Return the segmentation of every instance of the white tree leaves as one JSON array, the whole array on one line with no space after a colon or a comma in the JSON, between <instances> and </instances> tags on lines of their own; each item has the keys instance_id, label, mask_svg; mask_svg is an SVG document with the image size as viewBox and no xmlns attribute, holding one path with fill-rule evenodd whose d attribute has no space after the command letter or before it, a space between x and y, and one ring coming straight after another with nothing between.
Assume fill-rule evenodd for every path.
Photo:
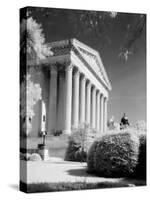
<instances>
[{"instance_id":1,"label":"white tree leaves","mask_svg":"<svg viewBox=\"0 0 150 200\"><path fill-rule=\"evenodd\" d=\"M24 19L22 21L20 26L21 38L21 45L24 45L24 48L26 48L26 52L28 56L28 58L35 58L39 60L44 59L48 56L49 56L53 55L52 51L51 51L49 46L48 48L46 44L45 43L45 38L43 32L43 30L40 23L39 25L31 16L30 18ZM26 39L26 43L25 41Z\"/></svg>"},{"instance_id":2,"label":"white tree leaves","mask_svg":"<svg viewBox=\"0 0 150 200\"><path fill-rule=\"evenodd\" d=\"M21 84L20 93L21 91L21 97L20 102L21 108L20 112L21 116L22 119L26 119L24 121L24 128L26 128L26 134L28 134L29 133L31 128L32 128L31 124L31 120L34 115L35 115L34 111L34 107L37 102L42 98L41 94L42 92L40 84L36 83L34 83L31 79L31 75L27 74L26 79L26 81L23 81Z\"/></svg>"}]
</instances>

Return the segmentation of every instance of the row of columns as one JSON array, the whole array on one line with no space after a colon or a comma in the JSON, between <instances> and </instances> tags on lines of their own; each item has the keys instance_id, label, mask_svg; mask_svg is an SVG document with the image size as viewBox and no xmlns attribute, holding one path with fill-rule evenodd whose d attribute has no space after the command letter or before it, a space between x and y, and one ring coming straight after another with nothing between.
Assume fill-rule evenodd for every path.
<instances>
[{"instance_id":1,"label":"row of columns","mask_svg":"<svg viewBox=\"0 0 150 200\"><path fill-rule=\"evenodd\" d=\"M78 127L79 123L86 123L90 124L91 127L101 131L102 132L106 130L107 112L107 98L103 96L104 95L100 93L100 90L96 89L96 88L83 74L80 81L80 72L77 70L76 70L73 77L73 85L74 83L73 92L73 125L74 127ZM79 94L79 89L80 83L81 81L81 87L80 96ZM79 111L79 106L80 108L80 114Z\"/></svg>"},{"instance_id":2,"label":"row of columns","mask_svg":"<svg viewBox=\"0 0 150 200\"><path fill-rule=\"evenodd\" d=\"M78 128L79 124L85 123L85 122L90 125L93 129L96 129L102 132L106 131L107 109L107 98L103 96L103 95L99 89L95 87L96 86L89 81L84 75L80 73L78 69L76 67L73 71L73 67L74 66L70 65L66 68L65 73L65 81L64 92L65 90L64 99L64 132L66 133L70 133L71 131L71 126ZM52 130L55 125L56 121L57 93L57 70L54 68L51 69L50 88L49 112L50 114L49 121L49 125Z\"/></svg>"}]
</instances>

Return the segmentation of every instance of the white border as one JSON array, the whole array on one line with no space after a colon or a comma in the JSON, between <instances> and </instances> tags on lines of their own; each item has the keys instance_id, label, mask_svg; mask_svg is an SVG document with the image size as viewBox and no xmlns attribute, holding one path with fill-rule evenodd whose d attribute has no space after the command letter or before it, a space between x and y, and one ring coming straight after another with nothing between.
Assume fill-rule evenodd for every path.
<instances>
[{"instance_id":1,"label":"white border","mask_svg":"<svg viewBox=\"0 0 150 200\"><path fill-rule=\"evenodd\" d=\"M0 21L1 19L0 28L0 45L1 53L0 51L1 58L0 67L1 71L0 84L0 89L1 93L0 100L0 136L0 161L0 193L1 199L19 200L32 199L41 199L43 200L51 198L60 199L95 199L93 198L102 199L117 199L121 200L134 199L148 199L149 187L122 188L120 189L106 189L87 191L64 192L54 193L33 194L27 195L16 190L14 185L18 183L19 177L19 160L18 156L19 146L19 130L18 125L19 119L18 115L19 111L19 79L18 75L19 71L19 45L18 41L19 31L19 8L26 6L37 6L52 7L69 8L92 9L104 11L116 11L148 13L148 26L150 23L149 16L150 12L148 0L138 0L134 1L128 0L124 1L118 0L107 0L103 1L97 0L87 0L83 1L79 0L72 1L68 0L25 0L19 1L5 0L1 2ZM149 78L147 77L147 93L148 97L147 101L150 102L149 95ZM150 55L149 48L150 45L148 37L147 43L147 55ZM149 57L147 57L148 61L147 68L147 76L149 75L149 69L148 69L150 61ZM148 153L150 143L148 138ZM149 110L149 103L148 103L147 110ZM148 170L149 168L149 158L148 160ZM148 27L148 36L150 32ZM148 124L147 122L149 131L149 122ZM148 120L149 118L149 112L148 114ZM148 176L149 178L149 171Z\"/></svg>"}]
</instances>

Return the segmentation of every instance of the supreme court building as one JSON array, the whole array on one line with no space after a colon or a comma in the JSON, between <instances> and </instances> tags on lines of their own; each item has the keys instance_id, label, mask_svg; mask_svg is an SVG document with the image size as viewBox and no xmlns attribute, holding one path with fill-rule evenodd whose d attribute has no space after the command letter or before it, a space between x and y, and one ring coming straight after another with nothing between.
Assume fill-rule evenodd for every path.
<instances>
[{"instance_id":1,"label":"supreme court building","mask_svg":"<svg viewBox=\"0 0 150 200\"><path fill-rule=\"evenodd\" d=\"M107 108L109 93L111 89L111 85L106 72L99 53L95 50L75 39L65 40L61 41L53 42L49 44L54 55L47 58L43 61L43 67L40 72L30 71L33 83L40 85L42 93L42 97L40 101L36 104L34 109L35 115L31 121L32 125L32 129L31 131L33 135L37 135L41 130L46 130L50 134L56 131L62 131L67 134L71 134L71 128L78 128L82 124L88 124L91 128L95 129L99 132L105 132L107 127ZM35 62L29 62L29 65L35 65Z\"/></svg>"}]
</instances>

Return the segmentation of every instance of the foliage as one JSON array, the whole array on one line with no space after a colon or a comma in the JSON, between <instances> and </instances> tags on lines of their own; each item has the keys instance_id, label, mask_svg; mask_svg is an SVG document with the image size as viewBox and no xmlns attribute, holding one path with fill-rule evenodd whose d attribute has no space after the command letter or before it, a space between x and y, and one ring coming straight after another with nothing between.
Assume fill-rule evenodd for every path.
<instances>
[{"instance_id":1,"label":"foliage","mask_svg":"<svg viewBox=\"0 0 150 200\"><path fill-rule=\"evenodd\" d=\"M97 174L101 176L112 177L127 177L134 173L136 166L137 166L139 149L139 140L137 135L133 133L123 132L125 133L120 133L101 136L98 141L96 148L96 150L93 156L94 157L93 161L93 165L95 170ZM91 164L90 162L86 163L90 166Z\"/></svg>"},{"instance_id":2,"label":"foliage","mask_svg":"<svg viewBox=\"0 0 150 200\"><path fill-rule=\"evenodd\" d=\"M79 148L75 153L75 160L81 162L86 162L87 154L82 148Z\"/></svg>"},{"instance_id":3,"label":"foliage","mask_svg":"<svg viewBox=\"0 0 150 200\"><path fill-rule=\"evenodd\" d=\"M145 180L146 176L146 134L143 134L139 135L140 144L139 148L139 152L138 163L136 168L136 172L135 174L137 178L142 178L142 179L144 178Z\"/></svg>"},{"instance_id":4,"label":"foliage","mask_svg":"<svg viewBox=\"0 0 150 200\"><path fill-rule=\"evenodd\" d=\"M119 56L121 56L127 61L130 54L132 54L134 50L133 45L135 44L136 40L140 38L143 32L145 32L146 22L146 15L142 14L133 14L133 20L127 25L126 30L126 34L124 42L122 45L121 50L121 52Z\"/></svg>"},{"instance_id":5,"label":"foliage","mask_svg":"<svg viewBox=\"0 0 150 200\"><path fill-rule=\"evenodd\" d=\"M72 132L72 134L69 139L68 147L66 153L65 160L80 161L86 161L87 142L87 138L88 130L89 130L87 126L85 124L81 125L78 129L74 129Z\"/></svg>"},{"instance_id":6,"label":"foliage","mask_svg":"<svg viewBox=\"0 0 150 200\"><path fill-rule=\"evenodd\" d=\"M135 124L135 129L137 129L139 131L146 131L146 122L144 120L140 120L136 122L138 123Z\"/></svg>"},{"instance_id":7,"label":"foliage","mask_svg":"<svg viewBox=\"0 0 150 200\"><path fill-rule=\"evenodd\" d=\"M41 98L41 89L40 84L34 83L33 82L31 79L31 75L27 74L26 79L26 81L24 81L21 83L20 90L20 107L21 107L20 111L21 119L25 119L23 121L22 128L27 135L29 134L31 127L31 120L34 115L34 106Z\"/></svg>"},{"instance_id":8,"label":"foliage","mask_svg":"<svg viewBox=\"0 0 150 200\"><path fill-rule=\"evenodd\" d=\"M33 117L34 116L33 107L36 103L37 101L41 99L41 88L39 84L34 84L32 80L31 82L31 75L27 74L26 79L26 85L25 82L22 82L21 87L21 98L20 103L21 101L21 115L23 119L26 115L26 111L28 116ZM26 106L26 102L27 100L27 104Z\"/></svg>"},{"instance_id":9,"label":"foliage","mask_svg":"<svg viewBox=\"0 0 150 200\"><path fill-rule=\"evenodd\" d=\"M68 160L75 161L75 153L79 148L76 143L72 140L69 140L67 149L65 155L65 160L70 161Z\"/></svg>"},{"instance_id":10,"label":"foliage","mask_svg":"<svg viewBox=\"0 0 150 200\"><path fill-rule=\"evenodd\" d=\"M62 130L55 130L57 131L53 132L53 136L58 136L58 138L61 134L62 136Z\"/></svg>"},{"instance_id":11,"label":"foliage","mask_svg":"<svg viewBox=\"0 0 150 200\"><path fill-rule=\"evenodd\" d=\"M71 139L75 141L75 142L80 144L80 145L84 150L86 147L86 139L88 132L88 127L84 124L81 125L77 128L76 129L72 129L72 134L70 138Z\"/></svg>"},{"instance_id":12,"label":"foliage","mask_svg":"<svg viewBox=\"0 0 150 200\"><path fill-rule=\"evenodd\" d=\"M40 16L40 18L44 20L48 20L52 21L48 24L48 28L50 28L50 32L51 31L55 30L55 32L62 32L62 28L68 32L69 37L76 35L79 38L82 34L86 37L92 36L93 40L97 42L96 38L100 43L107 44L105 43L110 44L110 38L108 33L108 29L112 27L113 21L117 16L119 14L116 12L102 12L83 10L72 10L58 9L38 8L29 8L30 14L30 16Z\"/></svg>"},{"instance_id":13,"label":"foliage","mask_svg":"<svg viewBox=\"0 0 150 200\"><path fill-rule=\"evenodd\" d=\"M87 154L88 150L93 142L97 136L98 135L96 131L90 128L88 124L84 123L79 126L79 128L73 129L72 127L72 133L69 139L69 144L66 153L66 160L82 161L86 161Z\"/></svg>"},{"instance_id":14,"label":"foliage","mask_svg":"<svg viewBox=\"0 0 150 200\"><path fill-rule=\"evenodd\" d=\"M98 143L97 139L96 141L94 141L89 150L87 156L87 160L88 172L92 173L93 172L95 171L95 165L94 167L95 160L95 156L96 150Z\"/></svg>"},{"instance_id":15,"label":"foliage","mask_svg":"<svg viewBox=\"0 0 150 200\"><path fill-rule=\"evenodd\" d=\"M21 191L27 192L28 193L47 192L66 191L91 189L109 188L127 187L134 186L141 186L146 185L145 182L137 182L134 184L130 184L124 181L120 182L108 182L108 181L93 183L89 183L85 181L83 182L68 182L50 183L32 183L28 184L21 182L20 183L20 187Z\"/></svg>"},{"instance_id":16,"label":"foliage","mask_svg":"<svg viewBox=\"0 0 150 200\"><path fill-rule=\"evenodd\" d=\"M31 154L31 155L28 160L31 161L41 161L42 160L40 155L36 153L35 153Z\"/></svg>"},{"instance_id":17,"label":"foliage","mask_svg":"<svg viewBox=\"0 0 150 200\"><path fill-rule=\"evenodd\" d=\"M74 139L70 139L68 145L65 156L65 160L70 161L85 161L86 159L86 154L81 147L81 145L73 140Z\"/></svg>"},{"instance_id":18,"label":"foliage","mask_svg":"<svg viewBox=\"0 0 150 200\"><path fill-rule=\"evenodd\" d=\"M142 34L146 32L146 15L143 14L111 12L94 11L84 10L71 10L59 9L37 8L30 8L30 15L37 16L37 15L44 20L51 20L51 23L49 23L49 26L54 28L55 32L59 32L62 30L62 26L67 31L69 26L69 30L68 35L75 35L79 36L83 35L88 38L91 36L93 41L98 42L103 45L107 45L111 44L111 38L109 32L116 28L120 27L122 31L124 31L123 39L120 44L121 48L117 50L120 51L119 56L126 60L128 59L129 55L133 54L135 50L135 45L136 41L140 38Z\"/></svg>"},{"instance_id":19,"label":"foliage","mask_svg":"<svg viewBox=\"0 0 150 200\"><path fill-rule=\"evenodd\" d=\"M20 57L21 61L20 82L20 110L21 132L23 132L25 136L28 135L31 129L31 120L34 115L34 113L33 108L37 101L41 99L41 89L39 84L34 84L31 80L31 76L29 73L29 69L30 69L28 65L26 66L27 61L31 59L33 59L39 64L41 60L46 58L48 56L52 55L52 53L50 49L45 43L45 39L41 25L36 22L32 17L27 17L27 19L22 19L20 26Z\"/></svg>"},{"instance_id":20,"label":"foliage","mask_svg":"<svg viewBox=\"0 0 150 200\"><path fill-rule=\"evenodd\" d=\"M43 32L43 30L40 23L39 25L32 17L28 17L27 19L22 19L22 21L20 27L20 41L21 47L20 49L22 53L27 53L27 58L30 59L36 58L38 60L44 59L47 55L48 56L52 55L52 53L50 49L45 43L45 38Z\"/></svg>"}]
</instances>

